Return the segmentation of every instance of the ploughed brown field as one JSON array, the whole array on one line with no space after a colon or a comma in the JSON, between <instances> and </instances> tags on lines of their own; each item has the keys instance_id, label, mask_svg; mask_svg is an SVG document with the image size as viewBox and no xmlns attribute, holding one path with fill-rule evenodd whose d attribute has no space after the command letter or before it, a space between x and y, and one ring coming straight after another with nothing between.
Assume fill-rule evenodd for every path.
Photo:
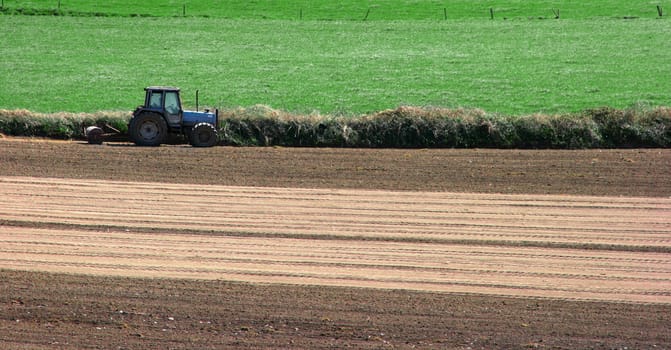
<instances>
[{"instance_id":1,"label":"ploughed brown field","mask_svg":"<svg viewBox=\"0 0 671 350\"><path fill-rule=\"evenodd\" d=\"M530 348L671 349L671 150L395 150L214 147L207 150L175 145L146 149L121 143L92 146L78 142L0 138L0 349L46 349L401 348L455 349Z\"/></svg>"}]
</instances>

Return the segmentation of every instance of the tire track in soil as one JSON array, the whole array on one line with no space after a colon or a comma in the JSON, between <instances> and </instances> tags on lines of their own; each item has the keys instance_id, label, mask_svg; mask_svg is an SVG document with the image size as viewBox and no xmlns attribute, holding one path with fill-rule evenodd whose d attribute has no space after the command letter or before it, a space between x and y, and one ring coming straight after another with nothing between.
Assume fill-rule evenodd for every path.
<instances>
[{"instance_id":1,"label":"tire track in soil","mask_svg":"<svg viewBox=\"0 0 671 350\"><path fill-rule=\"evenodd\" d=\"M0 177L0 219L12 225L0 226L0 268L115 276L217 279L248 282L381 288L522 297L671 304L671 200L663 198L588 197L582 196L445 193L213 186L190 186L150 183L17 177ZM574 248L528 247L531 242L540 245L563 242ZM97 231L84 228L95 224ZM599 246L608 246L610 250L598 250Z\"/></svg>"}]
</instances>

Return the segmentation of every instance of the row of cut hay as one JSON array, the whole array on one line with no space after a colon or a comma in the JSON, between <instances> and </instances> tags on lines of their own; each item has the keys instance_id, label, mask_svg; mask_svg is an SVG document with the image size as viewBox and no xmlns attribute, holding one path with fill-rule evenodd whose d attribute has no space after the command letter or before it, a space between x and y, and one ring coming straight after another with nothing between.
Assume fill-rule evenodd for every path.
<instances>
[{"instance_id":1,"label":"row of cut hay","mask_svg":"<svg viewBox=\"0 0 671 350\"><path fill-rule=\"evenodd\" d=\"M58 139L79 139L84 138L84 131L86 127L94 125L105 127L109 125L123 133L127 133L127 123L131 116L131 112L108 112L86 113L70 113L62 112L49 114L37 113L26 110L4 110L0 109L0 132L6 135L19 136L42 137Z\"/></svg>"},{"instance_id":2,"label":"row of cut hay","mask_svg":"<svg viewBox=\"0 0 671 350\"><path fill-rule=\"evenodd\" d=\"M512 116L489 114L477 109L454 109L406 106L358 117L347 117L312 115L294 115L262 106L255 106L250 108L227 111L220 127L222 144L231 145L338 147L432 148L538 148L567 149L592 148L671 147L671 108L665 107L650 109L635 108L624 110L605 108L594 109L572 114Z\"/></svg>"},{"instance_id":3,"label":"row of cut hay","mask_svg":"<svg viewBox=\"0 0 671 350\"><path fill-rule=\"evenodd\" d=\"M342 147L431 148L540 148L565 149L598 148L671 147L671 107L618 109L602 108L571 114L512 116L486 113L477 109L454 109L404 106L363 116L303 115L293 114L259 105L250 107L225 110L220 113L220 144L245 146ZM130 112L118 112L38 114L23 110L0 110L0 133L17 136L31 136L64 139L83 139L85 127L92 125L103 126L107 124L126 134Z\"/></svg>"}]
</instances>

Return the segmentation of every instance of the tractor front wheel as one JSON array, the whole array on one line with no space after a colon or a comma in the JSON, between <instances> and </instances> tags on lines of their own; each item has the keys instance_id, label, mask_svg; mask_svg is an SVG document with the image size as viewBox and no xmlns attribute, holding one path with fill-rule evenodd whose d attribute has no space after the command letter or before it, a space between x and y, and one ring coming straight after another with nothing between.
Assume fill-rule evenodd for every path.
<instances>
[{"instance_id":1,"label":"tractor front wheel","mask_svg":"<svg viewBox=\"0 0 671 350\"><path fill-rule=\"evenodd\" d=\"M129 126L129 134L130 138L136 145L143 146L159 146L165 139L168 131L167 124L163 118L159 115L151 113L141 113L131 119Z\"/></svg>"},{"instance_id":2,"label":"tractor front wheel","mask_svg":"<svg viewBox=\"0 0 671 350\"><path fill-rule=\"evenodd\" d=\"M197 147L210 147L215 146L218 142L218 137L217 132L213 124L207 123L199 123L194 126L191 132L190 138L190 142L192 146Z\"/></svg>"}]
</instances>

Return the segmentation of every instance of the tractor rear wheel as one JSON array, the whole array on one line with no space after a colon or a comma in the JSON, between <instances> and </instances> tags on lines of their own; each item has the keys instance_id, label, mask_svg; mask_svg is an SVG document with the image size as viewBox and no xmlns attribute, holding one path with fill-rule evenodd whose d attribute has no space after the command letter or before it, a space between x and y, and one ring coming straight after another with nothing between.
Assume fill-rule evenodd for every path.
<instances>
[{"instance_id":1,"label":"tractor rear wheel","mask_svg":"<svg viewBox=\"0 0 671 350\"><path fill-rule=\"evenodd\" d=\"M210 147L215 146L218 142L218 137L217 132L213 124L207 123L197 123L193 128L189 139L192 146L197 147Z\"/></svg>"},{"instance_id":2,"label":"tractor rear wheel","mask_svg":"<svg viewBox=\"0 0 671 350\"><path fill-rule=\"evenodd\" d=\"M141 113L131 119L128 130L130 138L136 145L143 146L159 146L166 138L168 130L166 121L159 114L149 113Z\"/></svg>"}]
</instances>

